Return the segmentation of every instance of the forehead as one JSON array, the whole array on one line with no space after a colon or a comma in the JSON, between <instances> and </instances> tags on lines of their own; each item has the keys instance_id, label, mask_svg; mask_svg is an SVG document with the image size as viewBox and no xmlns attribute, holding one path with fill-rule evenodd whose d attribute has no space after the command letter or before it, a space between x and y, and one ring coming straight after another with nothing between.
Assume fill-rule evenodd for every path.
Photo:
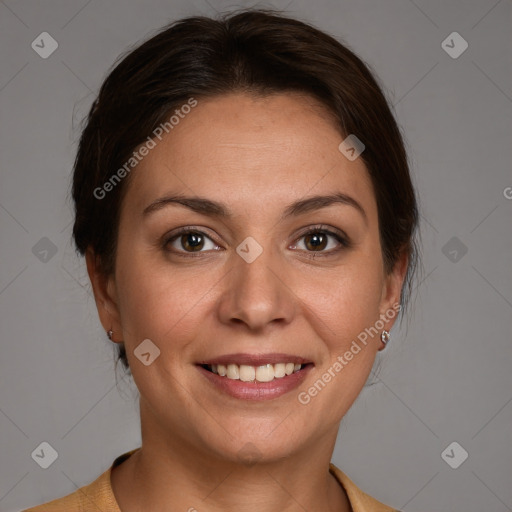
<instances>
[{"instance_id":1,"label":"forehead","mask_svg":"<svg viewBox=\"0 0 512 512\"><path fill-rule=\"evenodd\" d=\"M197 105L186 114L174 118L175 126L160 139L154 139L156 144L135 168L126 198L126 207L140 210L157 197L170 191L204 196L247 209L252 203L257 208L285 203L305 195L338 192L354 195L370 210L375 206L371 182L362 158L350 161L340 153L338 146L344 137L337 128L330 113L314 99L294 93L287 93L262 97L246 94L234 94L197 100Z\"/></svg>"}]
</instances>

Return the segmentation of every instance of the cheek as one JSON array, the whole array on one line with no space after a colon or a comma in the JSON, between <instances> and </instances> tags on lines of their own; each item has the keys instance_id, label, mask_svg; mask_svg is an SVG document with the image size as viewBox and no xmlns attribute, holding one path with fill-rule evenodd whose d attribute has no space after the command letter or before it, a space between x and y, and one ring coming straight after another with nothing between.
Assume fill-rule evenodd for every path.
<instances>
[{"instance_id":1,"label":"cheek","mask_svg":"<svg viewBox=\"0 0 512 512\"><path fill-rule=\"evenodd\" d=\"M119 306L123 328L127 345L135 345L146 338L153 339L157 345L170 338L179 343L179 339L187 339L187 331L199 324L208 300L208 291L219 278L214 270L208 270L206 264L202 269L197 265L192 265L185 269L179 269L154 252L149 253L144 250L137 250L132 247L132 251L127 258L120 248L117 266L116 280L118 284L118 294Z\"/></svg>"},{"instance_id":2,"label":"cheek","mask_svg":"<svg viewBox=\"0 0 512 512\"><path fill-rule=\"evenodd\" d=\"M309 321L323 342L325 350L321 367L315 369L312 387L300 389L299 404L308 406L310 415L324 417L326 424L336 424L346 413L360 393L371 371L379 345L379 335L370 329L379 318L380 280L381 275L378 265L349 266L336 278L309 288L309 293L303 290L303 296L309 296L305 309L311 311Z\"/></svg>"},{"instance_id":3,"label":"cheek","mask_svg":"<svg viewBox=\"0 0 512 512\"><path fill-rule=\"evenodd\" d=\"M124 342L133 378L142 396L149 397L154 395L156 390L169 388L170 382L176 384L172 377L182 372L183 362L191 358L190 352L194 348L193 341L198 338L198 333L203 327L203 323L206 316L207 298L205 293L213 283L208 283L196 272L178 272L169 265L164 266L155 262L154 258L132 256L129 263L120 264L118 274L119 303ZM146 339L151 340L159 349L158 361L153 365L145 366L136 359L137 347ZM162 404L170 405L170 398L165 394L159 397ZM175 407L181 398L175 398Z\"/></svg>"},{"instance_id":4,"label":"cheek","mask_svg":"<svg viewBox=\"0 0 512 512\"><path fill-rule=\"evenodd\" d=\"M359 254L354 262L348 263L328 275L318 273L316 279L297 276L303 282L296 294L303 298L307 310L311 311L311 323L316 316L316 323L322 331L322 339L329 340L329 345L334 349L342 349L363 331L374 324L379 318L379 308L382 291L383 275L379 262L372 258L365 258Z\"/></svg>"}]
</instances>

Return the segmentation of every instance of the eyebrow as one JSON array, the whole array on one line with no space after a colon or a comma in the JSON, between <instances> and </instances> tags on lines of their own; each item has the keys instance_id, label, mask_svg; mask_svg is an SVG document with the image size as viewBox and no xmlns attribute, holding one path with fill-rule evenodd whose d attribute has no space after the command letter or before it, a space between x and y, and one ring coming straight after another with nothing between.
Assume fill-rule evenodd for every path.
<instances>
[{"instance_id":1,"label":"eyebrow","mask_svg":"<svg viewBox=\"0 0 512 512\"><path fill-rule=\"evenodd\" d=\"M157 199L143 209L142 215L145 217L165 207L171 205L181 205L191 210L200 214L227 219L233 216L232 212L225 204L200 197L183 196L184 195L170 195ZM342 193L335 193L327 195L317 195L308 197L297 201L287 206L284 211L281 217L281 221L292 216L297 216L336 204L341 204L350 206L356 209L363 217L367 223L367 216L365 211L361 204L349 195Z\"/></svg>"}]
</instances>

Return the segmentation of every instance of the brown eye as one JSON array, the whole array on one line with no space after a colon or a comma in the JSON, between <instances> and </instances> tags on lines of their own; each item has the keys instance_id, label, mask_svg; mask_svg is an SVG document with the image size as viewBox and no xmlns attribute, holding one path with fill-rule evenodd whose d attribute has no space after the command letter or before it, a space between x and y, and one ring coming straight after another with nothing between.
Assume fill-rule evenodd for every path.
<instances>
[{"instance_id":1,"label":"brown eye","mask_svg":"<svg viewBox=\"0 0 512 512\"><path fill-rule=\"evenodd\" d=\"M181 245L185 250L193 252L199 251L203 248L204 244L204 237L198 233L194 233L186 233L181 235L180 239Z\"/></svg>"},{"instance_id":2,"label":"brown eye","mask_svg":"<svg viewBox=\"0 0 512 512\"><path fill-rule=\"evenodd\" d=\"M344 248L349 248L351 244L347 238L339 234L328 229L316 227L311 229L298 238L293 248L297 248L310 253L312 252L323 253L327 256L329 254L334 253Z\"/></svg>"},{"instance_id":3,"label":"brown eye","mask_svg":"<svg viewBox=\"0 0 512 512\"><path fill-rule=\"evenodd\" d=\"M308 250L316 251L323 250L327 246L328 238L324 233L318 232L317 233L309 234L304 237L305 245Z\"/></svg>"},{"instance_id":4,"label":"brown eye","mask_svg":"<svg viewBox=\"0 0 512 512\"><path fill-rule=\"evenodd\" d=\"M193 230L189 228L186 228L168 239L163 244L165 250L169 252L180 253L184 255L192 253L201 253L210 250L218 249L219 247L211 238L202 232L197 230Z\"/></svg>"}]
</instances>

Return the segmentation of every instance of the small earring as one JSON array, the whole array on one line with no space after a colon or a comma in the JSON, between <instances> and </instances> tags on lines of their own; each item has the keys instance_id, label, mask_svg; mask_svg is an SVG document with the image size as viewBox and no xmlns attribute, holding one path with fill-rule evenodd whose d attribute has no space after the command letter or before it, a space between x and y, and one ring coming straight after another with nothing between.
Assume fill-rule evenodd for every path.
<instances>
[{"instance_id":1,"label":"small earring","mask_svg":"<svg viewBox=\"0 0 512 512\"><path fill-rule=\"evenodd\" d=\"M110 331L107 331L107 335L110 341L111 340L112 340L113 335L113 331L112 330L108 330Z\"/></svg>"},{"instance_id":2,"label":"small earring","mask_svg":"<svg viewBox=\"0 0 512 512\"><path fill-rule=\"evenodd\" d=\"M381 334L381 341L386 345L390 339L390 334L387 330L383 330Z\"/></svg>"}]
</instances>

